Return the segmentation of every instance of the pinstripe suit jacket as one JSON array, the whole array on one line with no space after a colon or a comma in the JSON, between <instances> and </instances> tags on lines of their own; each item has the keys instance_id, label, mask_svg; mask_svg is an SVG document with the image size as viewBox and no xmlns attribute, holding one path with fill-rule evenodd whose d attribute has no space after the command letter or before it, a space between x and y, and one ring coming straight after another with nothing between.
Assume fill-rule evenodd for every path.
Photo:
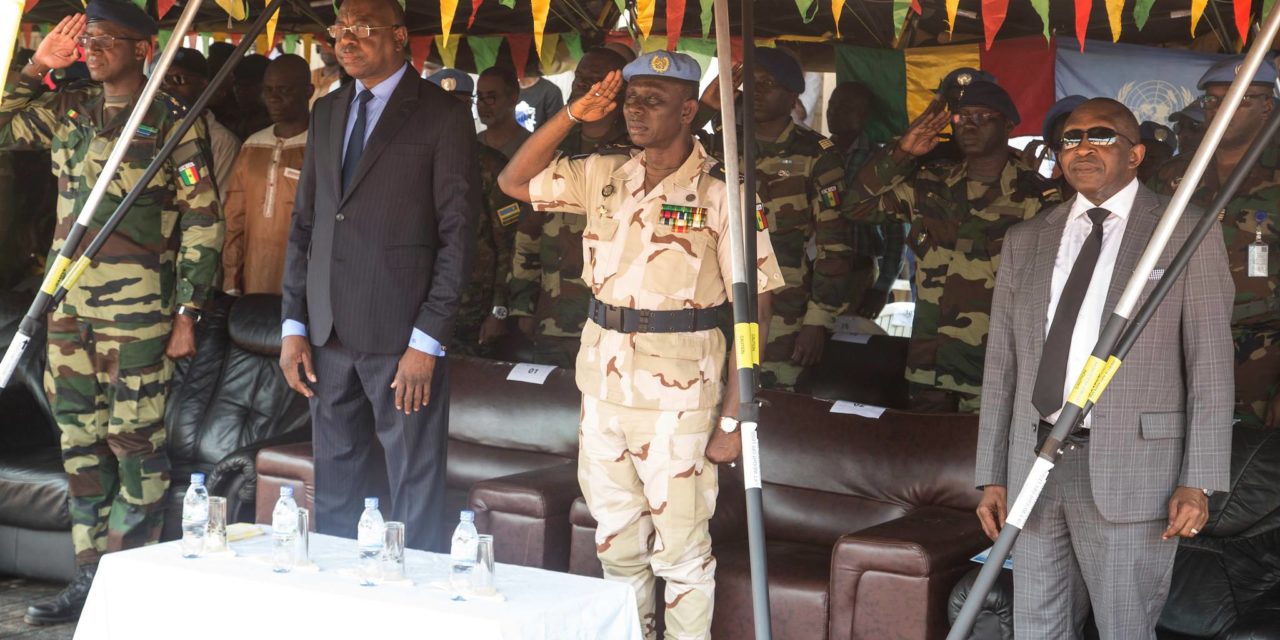
<instances>
[{"instance_id":1,"label":"pinstripe suit jacket","mask_svg":"<svg viewBox=\"0 0 1280 640\"><path fill-rule=\"evenodd\" d=\"M480 210L480 189L473 122L468 107L417 74L410 66L402 76L369 137L358 168L346 193L341 188L343 147L347 114L353 100L354 82L318 100L314 106L303 167L294 207L283 285L283 318L307 323L311 342L320 347L335 329L346 346L363 353L398 354L405 352L415 326L447 347L463 288L470 277L468 264L474 247L474 218Z\"/></svg>"},{"instance_id":2,"label":"pinstripe suit jacket","mask_svg":"<svg viewBox=\"0 0 1280 640\"><path fill-rule=\"evenodd\" d=\"M1224 491L1228 486L1233 394L1233 347L1229 327L1233 290L1223 243L1217 234L1210 233L1140 336L1093 411L1091 441L1087 448L1094 501L1103 517L1112 522L1135 522L1167 518L1167 502L1176 485ZM1054 263L1072 202L1068 201L1012 228L1006 236L995 287L984 375L975 483L1009 485L1011 501L1021 487L1035 458L1037 414L1031 399L1043 346ZM1109 318L1168 201L1141 186L1126 226L1102 318ZM1189 210L1179 223L1139 301L1140 306L1191 231L1199 212Z\"/></svg>"}]
</instances>

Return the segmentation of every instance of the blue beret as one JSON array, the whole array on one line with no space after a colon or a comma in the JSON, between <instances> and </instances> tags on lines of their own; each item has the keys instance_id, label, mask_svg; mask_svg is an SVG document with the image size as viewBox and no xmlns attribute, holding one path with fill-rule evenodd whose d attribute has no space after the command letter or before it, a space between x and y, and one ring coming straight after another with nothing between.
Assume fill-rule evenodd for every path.
<instances>
[{"instance_id":1,"label":"blue beret","mask_svg":"<svg viewBox=\"0 0 1280 640\"><path fill-rule=\"evenodd\" d=\"M785 51L780 49L756 46L755 51L755 63L769 74L778 84L789 92L799 94L805 92L805 80L801 66L797 59Z\"/></svg>"},{"instance_id":2,"label":"blue beret","mask_svg":"<svg viewBox=\"0 0 1280 640\"><path fill-rule=\"evenodd\" d=\"M444 68L427 77L429 81L439 86L447 92L471 95L474 91L474 82L470 76L466 73L452 68Z\"/></svg>"},{"instance_id":3,"label":"blue beret","mask_svg":"<svg viewBox=\"0 0 1280 640\"><path fill-rule=\"evenodd\" d=\"M961 67L953 70L946 75L935 90L935 94L941 95L951 88L954 83L958 83L964 86L977 81L996 82L996 77L990 73L969 67Z\"/></svg>"},{"instance_id":4,"label":"blue beret","mask_svg":"<svg viewBox=\"0 0 1280 640\"><path fill-rule=\"evenodd\" d=\"M1020 124L1020 117L1018 111L1011 98L1005 90L993 82L982 80L975 80L966 87L958 103L957 108L978 106L992 109L1004 115L1008 121L1015 125Z\"/></svg>"},{"instance_id":5,"label":"blue beret","mask_svg":"<svg viewBox=\"0 0 1280 640\"><path fill-rule=\"evenodd\" d=\"M690 56L682 53L659 50L642 55L626 65L623 69L623 80L630 82L633 78L650 77L691 82L696 84L700 82L702 73L701 68L697 61Z\"/></svg>"},{"instance_id":6,"label":"blue beret","mask_svg":"<svg viewBox=\"0 0 1280 640\"><path fill-rule=\"evenodd\" d=\"M88 23L103 21L112 23L146 37L150 37L156 35L158 31L157 23L146 12L127 0L91 0L84 9Z\"/></svg>"},{"instance_id":7,"label":"blue beret","mask_svg":"<svg viewBox=\"0 0 1280 640\"><path fill-rule=\"evenodd\" d=\"M1245 59L1244 55L1230 57L1220 61L1209 68L1198 82L1197 88L1202 90L1209 84L1223 83L1228 84L1233 82ZM1278 77L1273 55L1267 55L1257 70L1251 82L1255 84L1273 85Z\"/></svg>"},{"instance_id":8,"label":"blue beret","mask_svg":"<svg viewBox=\"0 0 1280 640\"><path fill-rule=\"evenodd\" d=\"M1073 111L1082 104L1088 101L1088 98L1080 95L1070 95L1059 100L1052 105L1043 120L1042 129L1042 137L1046 142L1050 142L1053 127L1058 119L1067 117Z\"/></svg>"},{"instance_id":9,"label":"blue beret","mask_svg":"<svg viewBox=\"0 0 1280 640\"><path fill-rule=\"evenodd\" d=\"M1140 141L1145 144L1152 142L1163 144L1173 151L1176 144L1176 137L1174 133L1170 128L1152 121L1145 121L1140 124Z\"/></svg>"},{"instance_id":10,"label":"blue beret","mask_svg":"<svg viewBox=\"0 0 1280 640\"><path fill-rule=\"evenodd\" d=\"M1194 101L1182 110L1173 114L1169 117L1170 123L1176 123L1176 121L1183 119L1203 125L1206 121L1206 115L1202 107L1198 101Z\"/></svg>"}]
</instances>

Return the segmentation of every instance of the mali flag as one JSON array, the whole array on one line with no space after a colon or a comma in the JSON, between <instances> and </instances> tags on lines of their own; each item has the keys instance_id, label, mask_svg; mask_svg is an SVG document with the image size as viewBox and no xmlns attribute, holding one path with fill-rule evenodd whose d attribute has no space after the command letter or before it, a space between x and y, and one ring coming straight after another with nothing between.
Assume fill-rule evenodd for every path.
<instances>
[{"instance_id":1,"label":"mali flag","mask_svg":"<svg viewBox=\"0 0 1280 640\"><path fill-rule=\"evenodd\" d=\"M899 50L874 49L842 45L836 45L836 69L838 82L857 81L868 86L877 98L877 105L866 131L872 143L885 142L905 130L910 121L923 112L933 98L934 91L949 72L960 67L978 68L993 74L1001 86L1009 92L1020 112L1021 123L1013 132L1014 136L1039 134L1043 117L1054 101L1054 85L1055 47L1038 36L996 41L991 49L982 51L980 43Z\"/></svg>"}]
</instances>

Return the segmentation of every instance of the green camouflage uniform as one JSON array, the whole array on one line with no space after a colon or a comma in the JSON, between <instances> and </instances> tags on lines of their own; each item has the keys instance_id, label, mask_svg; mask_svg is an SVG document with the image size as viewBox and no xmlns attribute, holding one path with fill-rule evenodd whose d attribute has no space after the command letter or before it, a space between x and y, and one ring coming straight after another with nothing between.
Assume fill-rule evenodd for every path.
<instances>
[{"instance_id":1,"label":"green camouflage uniform","mask_svg":"<svg viewBox=\"0 0 1280 640\"><path fill-rule=\"evenodd\" d=\"M473 260L471 281L463 293L456 321L456 337L449 351L467 355L488 357L491 350L488 345L479 345L480 328L496 306L507 306L507 283L510 276L513 235L517 221L530 209L503 193L497 186L497 178L508 161L501 152L480 144L480 173L486 213L478 218L476 251Z\"/></svg>"},{"instance_id":2,"label":"green camouflage uniform","mask_svg":"<svg viewBox=\"0 0 1280 640\"><path fill-rule=\"evenodd\" d=\"M534 317L537 322L534 359L540 363L572 368L576 359L591 293L581 277L583 266L582 236L585 229L585 219L580 215L524 210L516 227L507 301L512 317ZM620 117L613 133L597 141L584 137L577 124L559 147L560 155L571 157L592 153L604 147L629 144Z\"/></svg>"},{"instance_id":3,"label":"green camouflage uniform","mask_svg":"<svg viewBox=\"0 0 1280 640\"><path fill-rule=\"evenodd\" d=\"M768 341L762 352L762 385L792 391L803 368L791 361L800 330L805 325L821 326L829 331L850 297L852 266L852 226L848 217L840 212L844 179L844 161L828 139L808 129L789 124L776 141L769 142L757 141L757 192L764 209L766 221L786 285L772 294L773 317L768 330Z\"/></svg>"},{"instance_id":4,"label":"green camouflage uniform","mask_svg":"<svg viewBox=\"0 0 1280 640\"><path fill-rule=\"evenodd\" d=\"M192 128L148 190L137 201L61 305L48 319L48 368L44 384L62 434L63 463L69 477L69 506L77 563L93 565L104 552L139 546L159 539L170 468L165 451L164 404L172 364L164 355L174 310L180 304L201 305L208 299L217 274L223 237L221 215L204 150L207 144L203 128ZM103 89L91 83L78 83L57 92L47 92L39 82L23 77L11 83L0 106L0 149L49 149L58 183L57 226L49 264L65 239L132 109L125 108L103 123ZM154 100L90 224L88 237L92 237L135 183L186 111L177 100L161 92Z\"/></svg>"},{"instance_id":5,"label":"green camouflage uniform","mask_svg":"<svg viewBox=\"0 0 1280 640\"><path fill-rule=\"evenodd\" d=\"M1235 417L1260 426L1265 419L1267 404L1274 395L1280 375L1280 295L1276 292L1280 281L1280 213L1280 147L1274 146L1265 152L1219 217L1235 290L1232 330L1235 347ZM1178 157L1162 166L1151 186L1158 193L1172 194L1186 171L1190 159ZM1266 277L1250 277L1248 269L1249 246L1255 242L1259 228L1262 232L1262 241L1269 247ZM1192 197L1192 203L1206 208L1220 189L1213 165Z\"/></svg>"},{"instance_id":6,"label":"green camouflage uniform","mask_svg":"<svg viewBox=\"0 0 1280 640\"><path fill-rule=\"evenodd\" d=\"M898 164L893 158L895 140L876 153L851 183L847 200L856 220L877 224L893 219L911 224L907 243L917 258L916 281L918 293L907 360L906 377L913 389L913 405L924 409L947 403L964 412L978 410L993 290L1004 235L1014 224L1032 218L1045 206L1061 201L1057 191L1012 153L997 184L986 185L968 180L965 162L941 161L921 166L913 159ZM942 395L943 402L925 401Z\"/></svg>"}]
</instances>

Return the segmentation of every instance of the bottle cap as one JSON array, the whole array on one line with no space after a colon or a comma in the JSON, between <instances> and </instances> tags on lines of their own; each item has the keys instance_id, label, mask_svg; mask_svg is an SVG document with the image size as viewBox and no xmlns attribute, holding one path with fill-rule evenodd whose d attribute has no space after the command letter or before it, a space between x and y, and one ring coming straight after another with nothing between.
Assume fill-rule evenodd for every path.
<instances>
[{"instance_id":1,"label":"bottle cap","mask_svg":"<svg viewBox=\"0 0 1280 640\"><path fill-rule=\"evenodd\" d=\"M190 483L193 485L204 485L206 477L204 473L196 472L191 474L191 479Z\"/></svg>"},{"instance_id":2,"label":"bottle cap","mask_svg":"<svg viewBox=\"0 0 1280 640\"><path fill-rule=\"evenodd\" d=\"M475 518L475 513L470 510L462 510L460 513L460 520L464 522L474 522Z\"/></svg>"},{"instance_id":3,"label":"bottle cap","mask_svg":"<svg viewBox=\"0 0 1280 640\"><path fill-rule=\"evenodd\" d=\"M282 486L280 489L280 497L293 497L293 487L289 486Z\"/></svg>"},{"instance_id":4,"label":"bottle cap","mask_svg":"<svg viewBox=\"0 0 1280 640\"><path fill-rule=\"evenodd\" d=\"M366 497L364 501L364 505L366 509L372 508L375 509L379 508L379 498L375 497Z\"/></svg>"}]
</instances>

